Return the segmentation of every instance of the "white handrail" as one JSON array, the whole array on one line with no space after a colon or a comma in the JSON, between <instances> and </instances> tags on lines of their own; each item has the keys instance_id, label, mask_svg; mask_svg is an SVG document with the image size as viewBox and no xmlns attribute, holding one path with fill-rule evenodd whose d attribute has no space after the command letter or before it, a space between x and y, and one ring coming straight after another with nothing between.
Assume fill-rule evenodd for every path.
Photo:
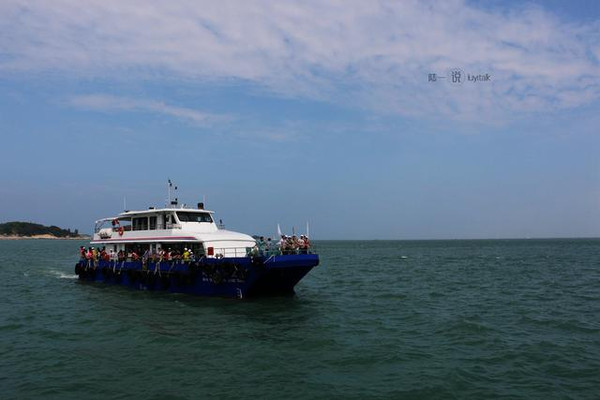
<instances>
[{"instance_id":1,"label":"white handrail","mask_svg":"<svg viewBox=\"0 0 600 400\"><path fill-rule=\"evenodd\" d=\"M248 251L246 247L237 247L233 248L215 248L214 251L215 257L245 257L248 255Z\"/></svg>"}]
</instances>

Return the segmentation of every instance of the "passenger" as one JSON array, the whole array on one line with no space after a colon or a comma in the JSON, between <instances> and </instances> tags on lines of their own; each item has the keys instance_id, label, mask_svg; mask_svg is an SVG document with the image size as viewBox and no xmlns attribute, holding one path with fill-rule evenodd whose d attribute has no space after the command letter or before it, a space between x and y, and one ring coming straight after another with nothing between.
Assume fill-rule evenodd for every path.
<instances>
[{"instance_id":1,"label":"passenger","mask_svg":"<svg viewBox=\"0 0 600 400\"><path fill-rule=\"evenodd\" d=\"M287 244L286 235L282 233L280 241L278 243L278 247L281 254L285 254L287 247L286 242Z\"/></svg>"},{"instance_id":2,"label":"passenger","mask_svg":"<svg viewBox=\"0 0 600 400\"><path fill-rule=\"evenodd\" d=\"M190 251L186 248L184 248L183 257L183 261L186 263L190 261Z\"/></svg>"},{"instance_id":3,"label":"passenger","mask_svg":"<svg viewBox=\"0 0 600 400\"><path fill-rule=\"evenodd\" d=\"M81 259L83 260L86 259L86 250L84 246L80 246L79 250L80 258Z\"/></svg>"},{"instance_id":4,"label":"passenger","mask_svg":"<svg viewBox=\"0 0 600 400\"><path fill-rule=\"evenodd\" d=\"M292 243L293 253L298 253L300 247L300 243L298 237L295 235L293 235L292 238Z\"/></svg>"},{"instance_id":5,"label":"passenger","mask_svg":"<svg viewBox=\"0 0 600 400\"><path fill-rule=\"evenodd\" d=\"M260 236L260 237L257 243L258 249L260 255L263 255L266 249L266 243L264 237L265 236Z\"/></svg>"},{"instance_id":6,"label":"passenger","mask_svg":"<svg viewBox=\"0 0 600 400\"><path fill-rule=\"evenodd\" d=\"M93 254L92 247L89 247L87 252L86 253L86 260L92 260L93 256Z\"/></svg>"},{"instance_id":7,"label":"passenger","mask_svg":"<svg viewBox=\"0 0 600 400\"><path fill-rule=\"evenodd\" d=\"M142 263L146 265L150 257L150 248L146 249L142 256Z\"/></svg>"},{"instance_id":8,"label":"passenger","mask_svg":"<svg viewBox=\"0 0 600 400\"><path fill-rule=\"evenodd\" d=\"M137 252L135 250L131 252L131 257L132 261L137 261L139 260L139 256Z\"/></svg>"},{"instance_id":9,"label":"passenger","mask_svg":"<svg viewBox=\"0 0 600 400\"><path fill-rule=\"evenodd\" d=\"M306 248L304 236L302 234L298 240L298 245L299 253L301 254L305 254L306 252Z\"/></svg>"},{"instance_id":10,"label":"passenger","mask_svg":"<svg viewBox=\"0 0 600 400\"><path fill-rule=\"evenodd\" d=\"M111 261L116 261L117 259L116 254L113 249L111 249L109 255L110 262Z\"/></svg>"},{"instance_id":11,"label":"passenger","mask_svg":"<svg viewBox=\"0 0 600 400\"><path fill-rule=\"evenodd\" d=\"M267 238L266 247L266 255L268 256L272 255L273 251L273 243L271 237Z\"/></svg>"},{"instance_id":12,"label":"passenger","mask_svg":"<svg viewBox=\"0 0 600 400\"><path fill-rule=\"evenodd\" d=\"M93 265L93 266L95 270L98 264L99 254L98 250L94 247L92 247L91 250L91 261Z\"/></svg>"},{"instance_id":13,"label":"passenger","mask_svg":"<svg viewBox=\"0 0 600 400\"><path fill-rule=\"evenodd\" d=\"M292 254L294 251L295 250L294 245L294 241L292 237L288 236L286 239L286 254Z\"/></svg>"},{"instance_id":14,"label":"passenger","mask_svg":"<svg viewBox=\"0 0 600 400\"><path fill-rule=\"evenodd\" d=\"M305 235L304 238L306 253L308 253L311 246L310 240L309 240L308 236Z\"/></svg>"}]
</instances>

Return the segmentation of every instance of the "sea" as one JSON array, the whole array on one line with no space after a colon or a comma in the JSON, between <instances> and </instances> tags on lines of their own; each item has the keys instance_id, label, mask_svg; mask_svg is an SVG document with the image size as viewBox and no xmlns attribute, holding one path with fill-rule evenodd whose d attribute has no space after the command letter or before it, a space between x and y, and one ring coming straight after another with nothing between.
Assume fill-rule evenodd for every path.
<instances>
[{"instance_id":1,"label":"sea","mask_svg":"<svg viewBox=\"0 0 600 400\"><path fill-rule=\"evenodd\" d=\"M488 399L600 399L600 239L375 241L316 241L322 263L298 284L295 296L238 300L133 290L123 287L77 281L74 271L78 247L86 242L54 240L0 241L0 399Z\"/></svg>"}]
</instances>

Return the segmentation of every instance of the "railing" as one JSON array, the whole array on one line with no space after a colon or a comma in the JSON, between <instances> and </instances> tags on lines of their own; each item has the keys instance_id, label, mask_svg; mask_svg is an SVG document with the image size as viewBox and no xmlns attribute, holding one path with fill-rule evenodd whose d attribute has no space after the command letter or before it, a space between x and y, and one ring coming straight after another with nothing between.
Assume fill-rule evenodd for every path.
<instances>
[{"instance_id":1,"label":"railing","mask_svg":"<svg viewBox=\"0 0 600 400\"><path fill-rule=\"evenodd\" d=\"M286 249L282 250L278 247L265 248L255 247L253 248L246 247L242 248L214 248L214 255L216 258L229 257L236 257L259 256L269 257L273 256L286 255L309 254L314 254L314 248L296 249Z\"/></svg>"},{"instance_id":2,"label":"railing","mask_svg":"<svg viewBox=\"0 0 600 400\"><path fill-rule=\"evenodd\" d=\"M264 256L266 257L284 255L312 254L316 254L314 251L314 247L310 246L312 247L307 248L287 249L282 249L278 247L270 247L262 248L258 247L254 249L250 250L249 255L254 256Z\"/></svg>"},{"instance_id":3,"label":"railing","mask_svg":"<svg viewBox=\"0 0 600 400\"><path fill-rule=\"evenodd\" d=\"M218 258L227 257L247 257L250 253L250 248L244 247L238 247L236 248L214 248L214 256Z\"/></svg>"},{"instance_id":4,"label":"railing","mask_svg":"<svg viewBox=\"0 0 600 400\"><path fill-rule=\"evenodd\" d=\"M177 258L161 259L156 255L151 256L147 261L151 262L155 262L159 261L164 262L181 263L198 261L206 257L224 258L237 257L241 258L246 257L264 257L268 258L274 256L289 255L312 254L316 254L315 248L312 244L311 247L303 249L286 249L282 250L278 247L270 247L262 249L258 247L214 248L214 253L210 255L202 253L193 255L188 259L184 259L182 255L177 256ZM121 258L115 252L107 256L106 261L119 262L144 261L144 257L140 255L135 259L128 255ZM100 253L96 258L88 259L84 256L79 259L95 265L101 258Z\"/></svg>"}]
</instances>

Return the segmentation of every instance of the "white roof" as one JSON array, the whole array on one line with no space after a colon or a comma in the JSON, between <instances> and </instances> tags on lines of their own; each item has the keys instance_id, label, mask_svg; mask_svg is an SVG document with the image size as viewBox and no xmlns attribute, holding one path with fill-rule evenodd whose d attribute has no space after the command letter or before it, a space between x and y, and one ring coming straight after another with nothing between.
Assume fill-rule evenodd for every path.
<instances>
[{"instance_id":1,"label":"white roof","mask_svg":"<svg viewBox=\"0 0 600 400\"><path fill-rule=\"evenodd\" d=\"M185 208L160 208L135 211L126 211L119 214L119 218L120 216L126 217L138 215L159 213L168 212L188 212L203 213L207 213L214 214L214 211L207 210L203 209Z\"/></svg>"},{"instance_id":2,"label":"white roof","mask_svg":"<svg viewBox=\"0 0 600 400\"><path fill-rule=\"evenodd\" d=\"M126 211L121 213L116 216L103 218L95 221L97 223L123 218L128 218L137 216L142 215L148 215L161 213L172 212L182 212L205 213L214 214L214 211L202 209L184 208L156 208L144 210Z\"/></svg>"}]
</instances>

